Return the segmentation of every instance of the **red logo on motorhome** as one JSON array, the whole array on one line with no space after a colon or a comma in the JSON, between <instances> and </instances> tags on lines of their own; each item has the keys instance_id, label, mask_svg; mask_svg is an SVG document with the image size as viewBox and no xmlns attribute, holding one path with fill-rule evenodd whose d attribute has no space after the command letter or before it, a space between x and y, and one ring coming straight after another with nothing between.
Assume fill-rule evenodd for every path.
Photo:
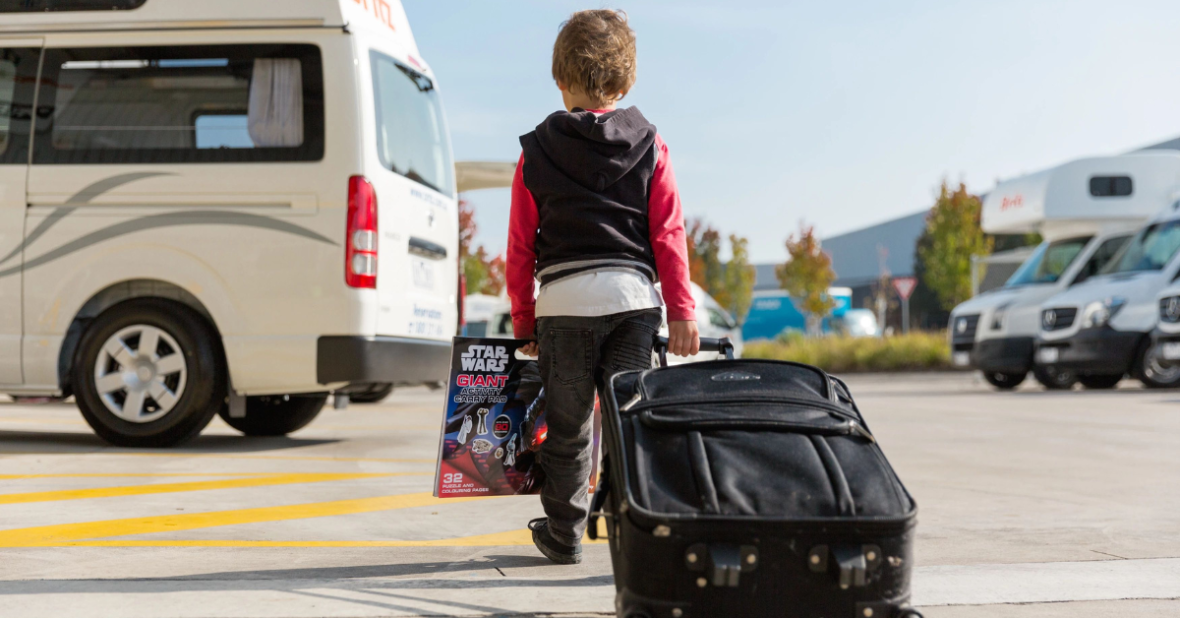
<instances>
[{"instance_id":1,"label":"red logo on motorhome","mask_svg":"<svg viewBox=\"0 0 1180 618\"><path fill-rule=\"evenodd\" d=\"M1001 205L1001 211L1003 211L1014 208L1021 208L1023 205L1023 195L1017 195L1010 197L1003 197Z\"/></svg>"},{"instance_id":2,"label":"red logo on motorhome","mask_svg":"<svg viewBox=\"0 0 1180 618\"><path fill-rule=\"evenodd\" d=\"M370 2L372 3L372 11L377 20L387 26L392 30L396 31L392 18L392 11L389 3L385 0L353 0L356 4L363 5L366 10L369 10Z\"/></svg>"}]
</instances>

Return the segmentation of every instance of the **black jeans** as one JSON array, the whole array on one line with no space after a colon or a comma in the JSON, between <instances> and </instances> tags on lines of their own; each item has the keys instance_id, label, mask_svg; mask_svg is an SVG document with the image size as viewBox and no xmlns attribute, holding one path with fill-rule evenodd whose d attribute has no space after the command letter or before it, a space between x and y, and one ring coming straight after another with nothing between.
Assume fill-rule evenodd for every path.
<instances>
[{"instance_id":1,"label":"black jeans","mask_svg":"<svg viewBox=\"0 0 1180 618\"><path fill-rule=\"evenodd\" d=\"M556 540L572 546L581 542L589 512L589 477L592 471L593 407L596 388L601 393L607 379L616 372L651 368L653 343L662 320L660 309L646 309L598 317L555 316L538 318L537 326L539 341L539 367L546 394L547 437L541 448L539 461L547 477L541 491L541 501L549 522L549 530Z\"/></svg>"}]
</instances>

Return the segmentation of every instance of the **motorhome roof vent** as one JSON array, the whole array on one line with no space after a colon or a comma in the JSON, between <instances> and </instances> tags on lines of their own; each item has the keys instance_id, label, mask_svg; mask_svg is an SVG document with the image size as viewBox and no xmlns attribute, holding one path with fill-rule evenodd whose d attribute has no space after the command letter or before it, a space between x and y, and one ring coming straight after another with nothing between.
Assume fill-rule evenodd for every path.
<instances>
[{"instance_id":1,"label":"motorhome roof vent","mask_svg":"<svg viewBox=\"0 0 1180 618\"><path fill-rule=\"evenodd\" d=\"M148 0L0 0L0 13L50 12L61 11L93 11L130 10L138 8Z\"/></svg>"},{"instance_id":2,"label":"motorhome roof vent","mask_svg":"<svg viewBox=\"0 0 1180 618\"><path fill-rule=\"evenodd\" d=\"M1133 185L1131 177L1127 176L1092 176L1089 181L1090 194L1095 197L1123 197L1130 196L1133 191Z\"/></svg>"}]
</instances>

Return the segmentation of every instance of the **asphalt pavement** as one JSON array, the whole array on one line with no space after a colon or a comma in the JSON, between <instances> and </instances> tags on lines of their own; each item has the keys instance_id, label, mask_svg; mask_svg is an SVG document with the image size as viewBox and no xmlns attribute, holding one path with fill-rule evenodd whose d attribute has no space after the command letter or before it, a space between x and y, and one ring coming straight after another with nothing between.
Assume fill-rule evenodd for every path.
<instances>
[{"instance_id":1,"label":"asphalt pavement","mask_svg":"<svg viewBox=\"0 0 1180 618\"><path fill-rule=\"evenodd\" d=\"M9 618L57 616L149 618L268 618L404 616L606 616L612 611L613 588L606 545L588 544L584 565L551 566L531 545L525 523L541 513L536 497L441 501L430 497L443 395L420 387L398 391L381 404L326 410L314 424L288 438L243 438L217 420L200 438L178 449L142 450L109 447L93 436L72 404L29 405L0 401L0 615ZM1175 617L1180 612L1180 391L1145 391L1129 381L1113 392L1046 392L1027 384L1015 393L997 393L969 373L849 376L850 385L882 446L920 506L914 596L927 618L1086 617Z\"/></svg>"}]
</instances>

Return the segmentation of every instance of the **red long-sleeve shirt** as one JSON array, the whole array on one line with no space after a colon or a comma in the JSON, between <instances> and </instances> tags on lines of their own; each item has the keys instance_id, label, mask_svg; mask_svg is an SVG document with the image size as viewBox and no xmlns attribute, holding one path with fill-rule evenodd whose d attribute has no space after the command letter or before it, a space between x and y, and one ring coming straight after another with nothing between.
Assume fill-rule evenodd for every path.
<instances>
[{"instance_id":1,"label":"red long-sleeve shirt","mask_svg":"<svg viewBox=\"0 0 1180 618\"><path fill-rule=\"evenodd\" d=\"M658 134L655 138L657 161L651 181L648 202L649 238L653 251L669 321L695 320L695 304L691 293L684 219L678 191L666 143ZM511 207L506 267L507 290L511 301L514 333L517 338L533 338L535 329L535 303L536 241L539 222L538 208L534 198L523 182L523 153L515 172L511 190Z\"/></svg>"}]
</instances>

